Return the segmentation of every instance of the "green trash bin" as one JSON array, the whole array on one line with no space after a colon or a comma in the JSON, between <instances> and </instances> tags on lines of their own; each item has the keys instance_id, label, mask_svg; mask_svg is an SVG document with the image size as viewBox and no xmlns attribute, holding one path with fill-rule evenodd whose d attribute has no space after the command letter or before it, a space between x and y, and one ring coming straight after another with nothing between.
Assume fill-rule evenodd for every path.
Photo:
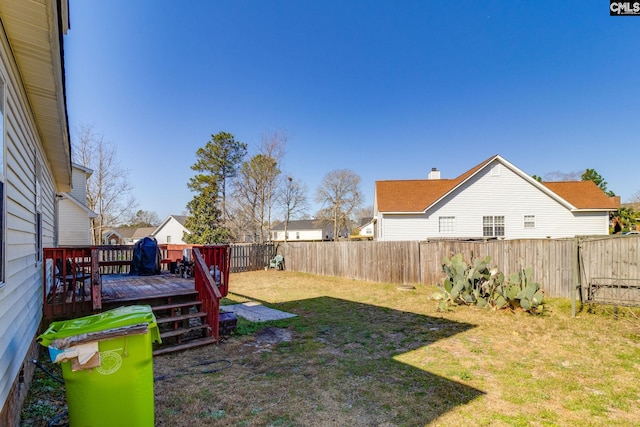
<instances>
[{"instance_id":1,"label":"green trash bin","mask_svg":"<svg viewBox=\"0 0 640 427\"><path fill-rule=\"evenodd\" d=\"M60 363L65 384L70 426L106 426L154 426L154 405L152 341L160 342L160 336L155 317L150 306L144 305L123 307L86 317L52 323L46 331L37 338L39 343L48 348L52 361Z\"/></svg>"}]
</instances>

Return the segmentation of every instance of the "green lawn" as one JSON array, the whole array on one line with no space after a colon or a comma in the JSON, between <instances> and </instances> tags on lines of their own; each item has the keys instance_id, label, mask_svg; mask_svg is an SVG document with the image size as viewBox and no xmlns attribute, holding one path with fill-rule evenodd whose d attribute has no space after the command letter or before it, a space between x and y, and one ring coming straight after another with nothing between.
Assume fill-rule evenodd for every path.
<instances>
[{"instance_id":1,"label":"green lawn","mask_svg":"<svg viewBox=\"0 0 640 427\"><path fill-rule=\"evenodd\" d=\"M274 270L232 274L228 303L253 300L299 316L265 325L239 321L238 333L218 345L155 358L155 374L171 377L155 384L156 426L421 426L425 425L486 426L640 426L640 323L635 312L623 308L616 320L610 308L583 309L575 319L570 316L570 300L550 300L544 315L534 316L519 312L491 312L462 306L444 314L436 311L436 301L429 300L434 290L420 285L413 290L400 290L396 285L364 282ZM232 365L218 372L197 374L192 365L215 360L228 360ZM266 338L282 337L274 343Z\"/></svg>"}]
</instances>

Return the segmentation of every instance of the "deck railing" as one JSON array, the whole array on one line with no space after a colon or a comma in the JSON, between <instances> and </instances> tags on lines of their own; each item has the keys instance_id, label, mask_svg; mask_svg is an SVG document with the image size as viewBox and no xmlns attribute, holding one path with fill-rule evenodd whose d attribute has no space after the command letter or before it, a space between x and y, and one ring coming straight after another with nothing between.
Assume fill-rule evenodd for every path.
<instances>
[{"instance_id":1,"label":"deck railing","mask_svg":"<svg viewBox=\"0 0 640 427\"><path fill-rule=\"evenodd\" d=\"M211 334L217 341L219 338L219 318L220 300L228 294L228 288L230 257L230 250L229 246L200 246L193 248L194 275L195 287L199 294L202 301L203 308L207 313L207 321L211 328Z\"/></svg>"},{"instance_id":2,"label":"deck railing","mask_svg":"<svg viewBox=\"0 0 640 427\"><path fill-rule=\"evenodd\" d=\"M67 317L77 315L87 314L102 308L101 296L100 269L98 262L98 247L77 247L69 248L63 247L61 248L47 248L43 250L44 305L43 310L45 318Z\"/></svg>"},{"instance_id":3,"label":"deck railing","mask_svg":"<svg viewBox=\"0 0 640 427\"><path fill-rule=\"evenodd\" d=\"M133 256L133 245L108 245L100 246L44 248L43 276L45 282L43 312L46 319L69 318L91 314L102 310L102 293L101 274L128 274ZM225 245L209 246L159 245L165 269L169 269L169 263L182 258L184 249L192 249L188 255L194 265L194 278L195 288L199 293L208 316L207 322L211 327L211 334L218 340L218 327L220 300L228 294L230 261L230 247Z\"/></svg>"}]
</instances>

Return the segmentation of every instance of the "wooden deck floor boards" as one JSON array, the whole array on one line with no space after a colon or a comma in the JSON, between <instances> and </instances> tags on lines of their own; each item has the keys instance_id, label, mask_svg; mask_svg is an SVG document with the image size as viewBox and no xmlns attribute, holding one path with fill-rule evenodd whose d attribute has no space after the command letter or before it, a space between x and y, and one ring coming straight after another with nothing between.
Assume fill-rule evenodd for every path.
<instances>
[{"instance_id":1,"label":"wooden deck floor boards","mask_svg":"<svg viewBox=\"0 0 640 427\"><path fill-rule=\"evenodd\" d=\"M108 303L153 297L158 296L175 295L193 292L195 289L193 278L185 279L179 276L168 273L161 273L163 274L150 276L114 275L102 275L102 298L103 302Z\"/></svg>"}]
</instances>

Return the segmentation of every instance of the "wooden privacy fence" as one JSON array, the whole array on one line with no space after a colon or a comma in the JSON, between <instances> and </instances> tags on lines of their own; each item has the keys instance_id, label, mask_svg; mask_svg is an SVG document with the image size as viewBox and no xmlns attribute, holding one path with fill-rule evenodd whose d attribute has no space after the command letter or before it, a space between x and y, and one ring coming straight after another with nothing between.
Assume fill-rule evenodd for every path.
<instances>
[{"instance_id":1,"label":"wooden privacy fence","mask_svg":"<svg viewBox=\"0 0 640 427\"><path fill-rule=\"evenodd\" d=\"M461 253L468 262L471 258L490 256L492 266L497 266L506 276L522 268L533 267L534 280L541 284L547 296L573 298L577 286L587 287L591 277L602 277L621 276L640 279L638 264L640 236L602 236L567 239L498 240L473 242L455 241L419 242L390 242L372 241L350 242L289 242L280 246L278 253L284 256L287 270L350 278L360 280L405 284L414 283L432 285L437 284L443 276L442 265L444 258Z\"/></svg>"},{"instance_id":2,"label":"wooden privacy fence","mask_svg":"<svg viewBox=\"0 0 640 427\"><path fill-rule=\"evenodd\" d=\"M276 255L276 248L272 243L262 244L245 244L237 243L235 244L231 244L231 258L230 271L233 273L260 270L269 265L269 261Z\"/></svg>"},{"instance_id":3,"label":"wooden privacy fence","mask_svg":"<svg viewBox=\"0 0 640 427\"><path fill-rule=\"evenodd\" d=\"M631 306L640 306L640 236L636 235L622 236L595 238L580 241L580 252L579 263L581 296L584 301L614 305Z\"/></svg>"}]
</instances>

